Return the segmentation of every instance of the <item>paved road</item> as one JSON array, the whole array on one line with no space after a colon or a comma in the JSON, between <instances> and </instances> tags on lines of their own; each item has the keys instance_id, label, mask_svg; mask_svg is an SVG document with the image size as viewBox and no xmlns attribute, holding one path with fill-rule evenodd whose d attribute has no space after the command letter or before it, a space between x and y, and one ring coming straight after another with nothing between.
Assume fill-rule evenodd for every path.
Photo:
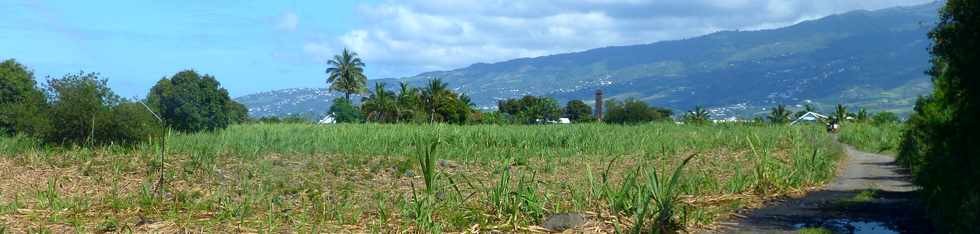
<instances>
[{"instance_id":1,"label":"paved road","mask_svg":"<svg viewBox=\"0 0 980 234\"><path fill-rule=\"evenodd\" d=\"M918 188L910 182L908 172L895 164L894 157L859 151L848 145L844 145L847 156L843 170L839 176L821 190L811 192L801 198L774 202L763 208L744 212L744 218L733 220L724 228L713 232L724 233L792 233L804 227L820 227L829 229L837 233L930 233L932 230L914 196ZM855 196L862 192L873 195L871 200L854 200Z\"/></svg>"}]
</instances>

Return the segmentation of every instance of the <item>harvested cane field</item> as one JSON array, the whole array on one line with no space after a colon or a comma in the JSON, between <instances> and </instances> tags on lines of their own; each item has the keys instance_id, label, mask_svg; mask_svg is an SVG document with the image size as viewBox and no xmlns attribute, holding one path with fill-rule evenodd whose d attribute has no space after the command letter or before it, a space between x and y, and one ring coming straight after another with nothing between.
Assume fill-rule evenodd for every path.
<instances>
[{"instance_id":1,"label":"harvested cane field","mask_svg":"<svg viewBox=\"0 0 980 234\"><path fill-rule=\"evenodd\" d=\"M730 217L735 210L759 205L765 199L804 191L829 181L834 175L842 150L820 126L688 125L661 123L630 126L594 124L519 126L395 125L359 124L323 125L293 124L240 124L218 132L172 135L135 146L48 148L27 137L0 138L0 232L301 232L358 233L421 232L542 232L562 228L563 224L579 224L577 230L591 232L623 232L692 231L716 228L716 221ZM165 150L161 156L161 140L165 140Z\"/></svg>"}]
</instances>

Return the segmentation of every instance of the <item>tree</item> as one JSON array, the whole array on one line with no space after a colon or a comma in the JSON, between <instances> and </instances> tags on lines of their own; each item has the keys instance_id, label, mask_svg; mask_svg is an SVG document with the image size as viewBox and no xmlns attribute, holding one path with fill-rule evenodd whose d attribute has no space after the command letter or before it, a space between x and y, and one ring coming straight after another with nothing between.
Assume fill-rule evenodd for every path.
<instances>
[{"instance_id":1,"label":"tree","mask_svg":"<svg viewBox=\"0 0 980 234\"><path fill-rule=\"evenodd\" d=\"M350 100L351 94L360 93L364 92L367 81L367 77L363 74L365 65L356 52L352 52L346 48L343 52L327 62L329 67L326 71L328 76L327 81L330 85L329 90L344 93L346 99Z\"/></svg>"},{"instance_id":2,"label":"tree","mask_svg":"<svg viewBox=\"0 0 980 234\"><path fill-rule=\"evenodd\" d=\"M390 91L386 90L384 83L379 82L375 84L374 91L362 101L362 109L365 114L367 121L372 121L386 123L396 122L398 119L398 109L395 95Z\"/></svg>"},{"instance_id":3,"label":"tree","mask_svg":"<svg viewBox=\"0 0 980 234\"><path fill-rule=\"evenodd\" d=\"M593 118L592 113L593 109L582 101L580 100L570 100L566 105L563 112L563 116L574 122L582 122L591 121Z\"/></svg>"},{"instance_id":4,"label":"tree","mask_svg":"<svg viewBox=\"0 0 980 234\"><path fill-rule=\"evenodd\" d=\"M911 169L915 182L922 187L921 194L932 220L938 225L937 233L980 233L980 199L980 148L975 145L980 136L980 53L980 17L980 4L975 0L947 0L945 6L940 12L939 22L929 34L933 42L931 50L933 67L929 70L934 86L933 94L918 99L913 114L909 117L897 161Z\"/></svg>"},{"instance_id":5,"label":"tree","mask_svg":"<svg viewBox=\"0 0 980 234\"><path fill-rule=\"evenodd\" d=\"M538 123L541 121L550 121L557 120L561 114L562 111L558 105L558 103L555 99L548 97L541 97L528 95L518 99L511 99L503 100L498 102L498 110L508 115L513 121L528 124Z\"/></svg>"},{"instance_id":6,"label":"tree","mask_svg":"<svg viewBox=\"0 0 980 234\"><path fill-rule=\"evenodd\" d=\"M683 119L684 123L699 124L707 124L710 120L710 114L704 107L698 106L684 114Z\"/></svg>"},{"instance_id":7,"label":"tree","mask_svg":"<svg viewBox=\"0 0 980 234\"><path fill-rule=\"evenodd\" d=\"M246 106L236 101L230 101L226 103L225 109L227 112L227 114L231 123L242 123L247 122L249 118L248 109Z\"/></svg>"},{"instance_id":8,"label":"tree","mask_svg":"<svg viewBox=\"0 0 980 234\"><path fill-rule=\"evenodd\" d=\"M840 122L845 122L850 115L851 117L851 113L849 113L846 107L840 104L838 104L835 109L835 111L832 115L833 118L835 118Z\"/></svg>"},{"instance_id":9,"label":"tree","mask_svg":"<svg viewBox=\"0 0 980 234\"><path fill-rule=\"evenodd\" d=\"M871 115L869 114L865 108L860 108L858 112L854 115L855 121L861 123L865 123L871 120Z\"/></svg>"},{"instance_id":10,"label":"tree","mask_svg":"<svg viewBox=\"0 0 980 234\"><path fill-rule=\"evenodd\" d=\"M343 98L335 98L328 112L331 116L332 115L337 123L356 123L361 121L361 114L353 104L351 103L349 99Z\"/></svg>"},{"instance_id":11,"label":"tree","mask_svg":"<svg viewBox=\"0 0 980 234\"><path fill-rule=\"evenodd\" d=\"M65 144L103 144L113 142L117 126L113 126L117 118L112 117L112 109L121 103L122 99L115 94L108 88L106 80L98 77L96 73L81 73L75 74L70 74L58 79L48 79L48 90L53 96L52 104L49 114L50 121L59 124L45 133L45 140L50 143Z\"/></svg>"},{"instance_id":12,"label":"tree","mask_svg":"<svg viewBox=\"0 0 980 234\"><path fill-rule=\"evenodd\" d=\"M816 109L813 105L809 104L805 104L804 107L804 109L795 113L794 118L799 118L809 112L815 112L816 110Z\"/></svg>"},{"instance_id":13,"label":"tree","mask_svg":"<svg viewBox=\"0 0 980 234\"><path fill-rule=\"evenodd\" d=\"M111 108L111 114L109 120L106 125L107 127L103 133L114 142L129 144L140 142L145 140L152 136L160 137L164 129L157 119L141 104L137 102L125 101Z\"/></svg>"},{"instance_id":14,"label":"tree","mask_svg":"<svg viewBox=\"0 0 980 234\"><path fill-rule=\"evenodd\" d=\"M115 94L108 88L106 79L100 77L95 73L80 73L74 74L68 74L59 79L49 79L47 88L52 97L50 109L47 113L51 122L59 124L44 132L43 138L47 143L62 144L84 144L93 145L116 144L133 144L146 140L152 136L160 136L161 126L155 117L141 104L123 99Z\"/></svg>"},{"instance_id":15,"label":"tree","mask_svg":"<svg viewBox=\"0 0 980 234\"><path fill-rule=\"evenodd\" d=\"M45 95L36 85L32 72L14 60L10 59L0 63L0 135L7 135L20 133L31 135L37 135L42 133L47 128L48 123L45 112L47 105Z\"/></svg>"},{"instance_id":16,"label":"tree","mask_svg":"<svg viewBox=\"0 0 980 234\"><path fill-rule=\"evenodd\" d=\"M553 121L559 118L561 111L557 101L555 99L548 97L543 97L525 96L522 100L525 106L523 113L525 119L536 122L539 121Z\"/></svg>"},{"instance_id":17,"label":"tree","mask_svg":"<svg viewBox=\"0 0 980 234\"><path fill-rule=\"evenodd\" d=\"M629 98L622 102L613 99L606 102L606 110L605 121L610 123L627 124L635 124L656 121L668 120L672 114L672 110L655 107L651 107L646 103L633 98Z\"/></svg>"},{"instance_id":18,"label":"tree","mask_svg":"<svg viewBox=\"0 0 980 234\"><path fill-rule=\"evenodd\" d=\"M768 117L768 118L771 123L778 124L784 124L789 122L790 111L785 108L785 105L777 105L776 107L772 108Z\"/></svg>"},{"instance_id":19,"label":"tree","mask_svg":"<svg viewBox=\"0 0 980 234\"><path fill-rule=\"evenodd\" d=\"M410 87L407 82L399 82L399 93L397 97L398 115L399 115L398 119L401 121L410 121L425 118L421 114L423 113L420 99L420 90L414 87Z\"/></svg>"},{"instance_id":20,"label":"tree","mask_svg":"<svg viewBox=\"0 0 980 234\"><path fill-rule=\"evenodd\" d=\"M448 85L440 79L430 79L428 82L426 87L421 91L421 97L424 108L429 117L429 122L445 121L445 116L440 113L440 110L445 110L448 103L453 95L448 89Z\"/></svg>"},{"instance_id":21,"label":"tree","mask_svg":"<svg viewBox=\"0 0 980 234\"><path fill-rule=\"evenodd\" d=\"M875 114L872 118L873 123L876 124L881 124L896 123L900 121L898 116L894 113L885 111L881 112L879 112Z\"/></svg>"},{"instance_id":22,"label":"tree","mask_svg":"<svg viewBox=\"0 0 980 234\"><path fill-rule=\"evenodd\" d=\"M96 135L98 130L107 130L111 107L116 105L122 100L108 88L106 80L98 77L96 73L81 73L75 74L70 74L58 79L48 79L48 91L53 94L53 101L49 116L52 122L59 124L47 132L45 139L50 143L79 144L85 143L95 144L97 139L105 135Z\"/></svg>"},{"instance_id":23,"label":"tree","mask_svg":"<svg viewBox=\"0 0 980 234\"><path fill-rule=\"evenodd\" d=\"M245 108L230 98L227 92L213 76L207 75L202 76L192 70L186 70L177 73L170 78L165 77L158 81L156 85L152 87L147 97L148 105L158 112L168 126L178 131L185 132L212 131L226 128L229 124L239 122L247 118Z\"/></svg>"}]
</instances>

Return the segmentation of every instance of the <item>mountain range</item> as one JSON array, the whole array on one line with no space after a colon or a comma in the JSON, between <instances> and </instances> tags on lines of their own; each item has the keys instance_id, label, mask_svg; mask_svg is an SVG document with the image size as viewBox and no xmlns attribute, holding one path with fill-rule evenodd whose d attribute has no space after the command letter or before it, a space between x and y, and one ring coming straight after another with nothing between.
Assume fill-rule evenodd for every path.
<instances>
[{"instance_id":1,"label":"mountain range","mask_svg":"<svg viewBox=\"0 0 980 234\"><path fill-rule=\"evenodd\" d=\"M395 79L378 79L369 81L390 83L389 87L395 88L397 82L407 82L418 87L430 79L443 79L456 91L468 94L476 105L485 109L494 109L497 100L528 95L550 96L562 101L581 99L591 103L597 89L603 90L607 99L636 98L654 105L673 109L678 113L699 106L709 107L715 117L756 115L775 105L784 104L794 108L808 103L823 111L830 111L839 102L854 109L860 107L875 111L889 111L905 114L910 112L917 96L928 93L932 89L930 79L924 72L930 67L928 49L931 43L927 35L938 19L937 14L942 2L921 5L890 8L872 11L862 10L833 15L777 29L750 31L723 31L693 38L638 45L607 47L578 52L530 58L522 58L496 63L479 63L455 70L426 72L415 76ZM323 88L302 88L270 91L240 97L235 99L249 107L251 116L261 116L298 114L313 117L321 115L338 94L328 92Z\"/></svg>"}]
</instances>

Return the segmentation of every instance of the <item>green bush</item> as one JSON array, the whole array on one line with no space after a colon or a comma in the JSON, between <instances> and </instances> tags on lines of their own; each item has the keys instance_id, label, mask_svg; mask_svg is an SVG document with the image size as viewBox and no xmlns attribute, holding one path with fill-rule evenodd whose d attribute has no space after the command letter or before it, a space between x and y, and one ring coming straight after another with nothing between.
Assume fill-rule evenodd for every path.
<instances>
[{"instance_id":1,"label":"green bush","mask_svg":"<svg viewBox=\"0 0 980 234\"><path fill-rule=\"evenodd\" d=\"M503 113L509 115L513 122L518 123L531 124L538 123L539 121L550 121L557 120L561 114L562 111L555 99L548 97L541 97L528 95L518 99L511 99L503 100L498 102L498 110Z\"/></svg>"},{"instance_id":2,"label":"green bush","mask_svg":"<svg viewBox=\"0 0 980 234\"><path fill-rule=\"evenodd\" d=\"M886 112L880 112L875 114L872 118L873 123L878 124L888 124L901 122L898 116L894 113L885 111Z\"/></svg>"},{"instance_id":3,"label":"green bush","mask_svg":"<svg viewBox=\"0 0 980 234\"><path fill-rule=\"evenodd\" d=\"M129 144L140 142L145 140L153 136L162 136L163 132L163 126L143 105L137 102L124 102L112 108L109 122L106 129L102 132L115 142Z\"/></svg>"},{"instance_id":4,"label":"green bush","mask_svg":"<svg viewBox=\"0 0 980 234\"><path fill-rule=\"evenodd\" d=\"M48 125L44 112L47 106L44 94L36 85L32 72L14 60L10 59L0 63L0 135L11 135L16 134L37 135L43 132Z\"/></svg>"},{"instance_id":5,"label":"green bush","mask_svg":"<svg viewBox=\"0 0 980 234\"><path fill-rule=\"evenodd\" d=\"M662 121L671 119L672 111L667 109L655 107L651 107L646 103L636 99L631 98L621 102L615 99L606 101L606 110L605 121L610 123L627 124L631 124L646 123L654 121Z\"/></svg>"},{"instance_id":6,"label":"green bush","mask_svg":"<svg viewBox=\"0 0 980 234\"><path fill-rule=\"evenodd\" d=\"M185 132L212 131L226 128L229 124L241 122L247 119L247 109L242 105L236 102L229 97L228 93L213 76L207 75L202 76L192 70L186 70L177 73L170 78L163 78L153 87L147 97L148 104L159 113L168 126L178 131Z\"/></svg>"},{"instance_id":7,"label":"green bush","mask_svg":"<svg viewBox=\"0 0 980 234\"><path fill-rule=\"evenodd\" d=\"M361 113L348 99L344 98L335 98L330 108L328 113L332 115L337 123L356 123L362 121Z\"/></svg>"},{"instance_id":8,"label":"green bush","mask_svg":"<svg viewBox=\"0 0 980 234\"><path fill-rule=\"evenodd\" d=\"M48 81L48 88L53 97L48 115L50 122L54 124L44 135L45 141L49 143L62 144L78 144L101 145L113 143L118 144L131 144L147 139L160 127L155 118L140 104L125 101L115 94L108 88L106 80L98 77L96 73L80 73L67 75L59 79L52 79Z\"/></svg>"},{"instance_id":9,"label":"green bush","mask_svg":"<svg viewBox=\"0 0 980 234\"><path fill-rule=\"evenodd\" d=\"M940 21L930 33L933 43L931 51L933 58L933 66L929 73L933 78L934 87L933 95L918 99L914 112L909 118L899 155L900 162L911 168L916 182L922 186L922 194L930 215L942 233L980 233L980 179L980 148L975 145L980 137L980 69L977 52L980 48L980 4L973 0L948 0L940 13Z\"/></svg>"},{"instance_id":10,"label":"green bush","mask_svg":"<svg viewBox=\"0 0 980 234\"><path fill-rule=\"evenodd\" d=\"M593 108L589 106L580 100L570 100L566 105L563 112L563 116L569 119L574 122L591 122L594 118L592 114Z\"/></svg>"}]
</instances>

